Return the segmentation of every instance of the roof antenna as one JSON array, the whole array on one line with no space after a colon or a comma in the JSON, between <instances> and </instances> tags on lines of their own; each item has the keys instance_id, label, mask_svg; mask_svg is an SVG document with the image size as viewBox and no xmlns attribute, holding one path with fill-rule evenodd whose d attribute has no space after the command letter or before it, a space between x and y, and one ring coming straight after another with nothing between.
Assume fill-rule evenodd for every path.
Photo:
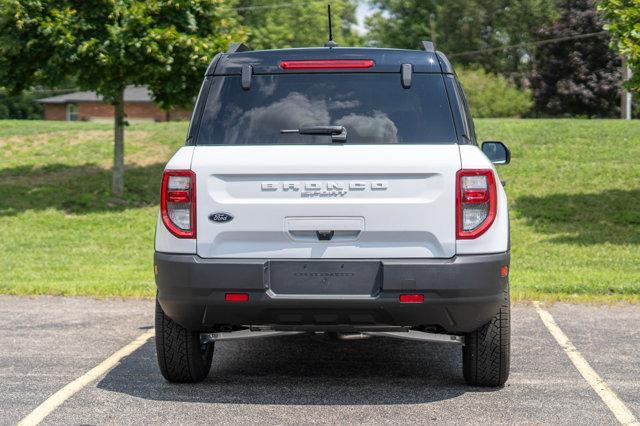
<instances>
[{"instance_id":1,"label":"roof antenna","mask_svg":"<svg viewBox=\"0 0 640 426\"><path fill-rule=\"evenodd\" d=\"M338 45L333 39L332 30L332 26L331 7L329 3L327 6L328 20L329 40L325 43L324 47L328 47L330 48L337 47Z\"/></svg>"}]
</instances>

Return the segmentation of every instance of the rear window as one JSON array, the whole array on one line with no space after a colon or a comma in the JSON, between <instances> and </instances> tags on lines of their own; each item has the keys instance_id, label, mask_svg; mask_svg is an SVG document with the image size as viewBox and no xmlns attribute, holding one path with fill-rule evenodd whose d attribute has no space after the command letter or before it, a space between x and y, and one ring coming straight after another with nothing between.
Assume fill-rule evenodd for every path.
<instances>
[{"instance_id":1,"label":"rear window","mask_svg":"<svg viewBox=\"0 0 640 426\"><path fill-rule=\"evenodd\" d=\"M282 134L280 130L316 126L342 126L347 130L347 144L450 144L456 142L454 127L442 76L438 74L413 74L411 87L405 90L401 84L400 74L387 74L365 73L357 74L336 73L332 74L281 74L253 76L250 90L242 90L240 76L225 76L215 77L208 95L197 139L197 145L322 144L331 143L331 135L303 135L295 133Z\"/></svg>"}]
</instances>

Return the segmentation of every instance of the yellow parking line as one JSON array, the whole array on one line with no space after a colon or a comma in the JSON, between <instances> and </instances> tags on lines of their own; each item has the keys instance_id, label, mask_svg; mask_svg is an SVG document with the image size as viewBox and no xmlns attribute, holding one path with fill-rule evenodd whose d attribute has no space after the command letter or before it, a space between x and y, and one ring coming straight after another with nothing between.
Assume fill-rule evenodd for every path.
<instances>
[{"instance_id":1,"label":"yellow parking line","mask_svg":"<svg viewBox=\"0 0 640 426\"><path fill-rule=\"evenodd\" d=\"M551 334L583 377L594 390L621 424L626 425L640 425L633 413L588 363L569 339L559 327L550 313L546 310L542 308L540 302L535 301L534 306L542 321Z\"/></svg>"},{"instance_id":2,"label":"yellow parking line","mask_svg":"<svg viewBox=\"0 0 640 426\"><path fill-rule=\"evenodd\" d=\"M47 416L63 403L87 385L95 380L104 374L112 368L123 358L129 355L146 343L150 338L154 336L154 330L149 330L113 354L98 365L73 381L66 385L47 399L19 422L18 426L29 425L37 425Z\"/></svg>"}]
</instances>

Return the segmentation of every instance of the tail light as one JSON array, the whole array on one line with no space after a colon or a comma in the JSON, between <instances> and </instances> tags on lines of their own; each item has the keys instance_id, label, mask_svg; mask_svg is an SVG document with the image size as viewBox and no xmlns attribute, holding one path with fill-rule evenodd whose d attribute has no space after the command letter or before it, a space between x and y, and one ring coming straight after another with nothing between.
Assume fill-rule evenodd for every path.
<instances>
[{"instance_id":1,"label":"tail light","mask_svg":"<svg viewBox=\"0 0 640 426\"><path fill-rule=\"evenodd\" d=\"M456 199L456 205L457 239L473 239L483 234L491 225L495 219L496 211L496 188L494 175L492 170L488 169L464 169L457 172Z\"/></svg>"},{"instance_id":2,"label":"tail light","mask_svg":"<svg viewBox=\"0 0 640 426\"><path fill-rule=\"evenodd\" d=\"M161 196L161 214L163 222L167 229L174 235L179 238L196 238L196 202L195 179L195 173L190 170L167 170L163 173Z\"/></svg>"}]
</instances>

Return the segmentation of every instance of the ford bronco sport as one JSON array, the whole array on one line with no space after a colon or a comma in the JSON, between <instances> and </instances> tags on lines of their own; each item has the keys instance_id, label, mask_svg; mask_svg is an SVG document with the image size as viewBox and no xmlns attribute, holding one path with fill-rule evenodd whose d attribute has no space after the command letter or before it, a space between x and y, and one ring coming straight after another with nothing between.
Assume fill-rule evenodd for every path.
<instances>
[{"instance_id":1,"label":"ford bronco sport","mask_svg":"<svg viewBox=\"0 0 640 426\"><path fill-rule=\"evenodd\" d=\"M226 53L217 55L208 67L191 120L185 146L178 150L164 170L155 239L156 317L157 355L161 372L168 381L195 382L208 377L215 340L234 333L323 332L344 335L351 333L448 340L463 345L463 376L470 385L502 386L508 377L510 352L509 255L509 226L506 194L493 164L509 163L509 151L501 142L485 142L479 150L465 94L447 58L426 41L423 50L330 47L260 51L250 51L243 45L235 45Z\"/></svg>"}]
</instances>

